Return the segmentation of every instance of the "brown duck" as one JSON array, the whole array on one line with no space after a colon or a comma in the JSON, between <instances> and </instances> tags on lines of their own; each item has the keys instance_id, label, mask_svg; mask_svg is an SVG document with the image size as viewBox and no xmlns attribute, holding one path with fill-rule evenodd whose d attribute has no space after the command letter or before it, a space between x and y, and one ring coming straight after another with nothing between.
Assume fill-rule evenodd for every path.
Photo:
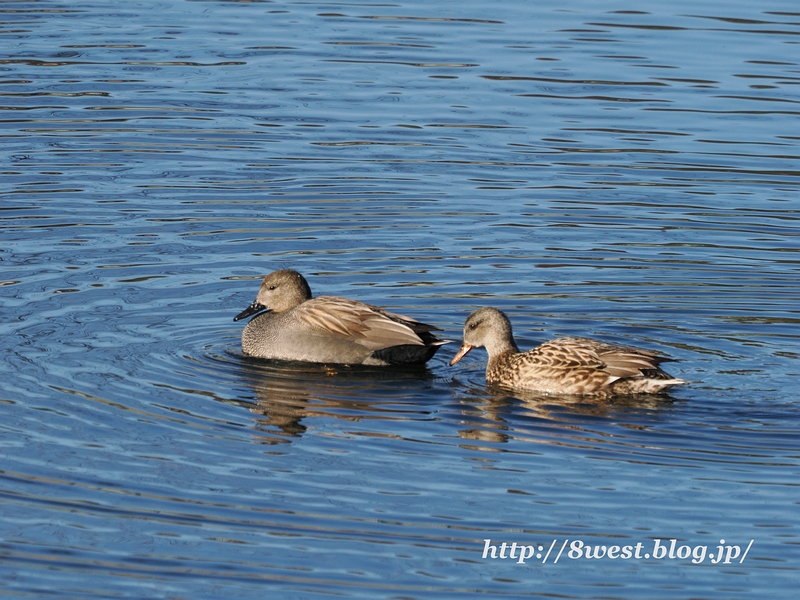
<instances>
[{"instance_id":1,"label":"brown duck","mask_svg":"<svg viewBox=\"0 0 800 600\"><path fill-rule=\"evenodd\" d=\"M647 350L610 344L587 338L567 337L554 339L525 352L520 352L513 338L511 323L503 312L495 308L485 307L474 311L466 320L461 348L449 364L454 365L475 347L486 347L489 356L485 380L490 384L551 394L592 395L609 395L660 392L672 386L686 383L660 370L659 363L671 360Z\"/></svg>"},{"instance_id":2,"label":"brown duck","mask_svg":"<svg viewBox=\"0 0 800 600\"><path fill-rule=\"evenodd\" d=\"M255 315L247 324L242 335L242 349L245 354L263 358L320 363L377 365L422 364L429 360L446 341L438 340L431 332L439 328L364 303L337 296L321 296L313 299L308 283L301 274L293 270L277 270L264 278L255 301L250 306L235 317L234 321Z\"/></svg>"}]
</instances>

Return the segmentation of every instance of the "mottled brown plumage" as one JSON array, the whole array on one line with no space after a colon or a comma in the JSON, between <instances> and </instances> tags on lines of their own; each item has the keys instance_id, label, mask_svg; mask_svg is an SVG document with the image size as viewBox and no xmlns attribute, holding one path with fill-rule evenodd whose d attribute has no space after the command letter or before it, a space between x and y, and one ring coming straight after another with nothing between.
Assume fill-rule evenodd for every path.
<instances>
[{"instance_id":1,"label":"mottled brown plumage","mask_svg":"<svg viewBox=\"0 0 800 600\"><path fill-rule=\"evenodd\" d=\"M450 364L454 365L474 347L486 347L489 357L486 372L486 383L553 394L604 395L642 393L655 393L685 382L671 376L659 368L659 364L670 359L647 350L610 344L587 338L572 337L558 338L525 352L520 352L514 340L511 325L505 314L494 308L487 307L476 310L465 320L463 345Z\"/></svg>"},{"instance_id":2,"label":"mottled brown plumage","mask_svg":"<svg viewBox=\"0 0 800 600\"><path fill-rule=\"evenodd\" d=\"M313 299L308 283L297 271L279 269L264 278L255 301L246 309L234 318L235 321L253 315L242 333L243 353L256 357L322 363L378 365L403 364L421 364L430 359L445 341L438 340L431 332L439 328L364 303L336 296L321 296Z\"/></svg>"}]
</instances>

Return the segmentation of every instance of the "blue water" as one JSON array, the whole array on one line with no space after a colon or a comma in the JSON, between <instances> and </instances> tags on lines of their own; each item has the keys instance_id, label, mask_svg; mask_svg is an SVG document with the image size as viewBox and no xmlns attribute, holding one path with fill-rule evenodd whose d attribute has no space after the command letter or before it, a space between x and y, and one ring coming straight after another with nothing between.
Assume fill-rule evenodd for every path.
<instances>
[{"instance_id":1,"label":"blue water","mask_svg":"<svg viewBox=\"0 0 800 600\"><path fill-rule=\"evenodd\" d=\"M99 1L0 3L0 311L0 588L7 597L121 598L420 597L719 598L790 597L798 583L800 238L798 100L800 15L793 3L517 2L360 3L176 1ZM452 341L422 370L290 364L244 358L234 317L254 299L261 276L277 268L297 268L317 294L345 295L435 324ZM477 350L451 369L465 316L483 304L507 311L522 349L558 335L581 335L650 348L676 358L667 371L690 382L667 396L583 401L504 393L484 385L485 351ZM640 542L639 557L620 557Z\"/></svg>"}]
</instances>

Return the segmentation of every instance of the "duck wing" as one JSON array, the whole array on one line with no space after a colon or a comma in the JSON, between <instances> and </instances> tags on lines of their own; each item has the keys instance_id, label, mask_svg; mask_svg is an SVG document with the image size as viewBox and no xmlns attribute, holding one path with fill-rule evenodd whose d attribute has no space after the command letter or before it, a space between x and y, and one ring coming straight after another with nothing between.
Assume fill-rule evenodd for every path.
<instances>
[{"instance_id":1,"label":"duck wing","mask_svg":"<svg viewBox=\"0 0 800 600\"><path fill-rule=\"evenodd\" d=\"M668 359L653 352L637 348L610 344L588 338L568 337L549 341L534 349L539 356L539 360L555 368L575 369L580 367L591 368L604 371L616 379L641 376L650 372L659 370L658 365Z\"/></svg>"},{"instance_id":2,"label":"duck wing","mask_svg":"<svg viewBox=\"0 0 800 600\"><path fill-rule=\"evenodd\" d=\"M407 317L401 316L367 304L345 298L334 296L322 296L305 301L293 310L296 317L310 327L325 334L344 337L373 351L400 345L427 345L420 334L426 334L436 328ZM434 338L428 333L427 338Z\"/></svg>"}]
</instances>

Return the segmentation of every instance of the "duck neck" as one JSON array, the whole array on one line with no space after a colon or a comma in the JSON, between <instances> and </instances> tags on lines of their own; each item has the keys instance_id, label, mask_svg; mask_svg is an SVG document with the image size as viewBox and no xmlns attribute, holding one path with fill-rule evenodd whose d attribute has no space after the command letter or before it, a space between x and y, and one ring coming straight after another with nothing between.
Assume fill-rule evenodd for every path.
<instances>
[{"instance_id":1,"label":"duck neck","mask_svg":"<svg viewBox=\"0 0 800 600\"><path fill-rule=\"evenodd\" d=\"M514 354L520 352L512 336L498 337L486 344L486 349L489 355L490 359L498 357L507 354Z\"/></svg>"}]
</instances>

